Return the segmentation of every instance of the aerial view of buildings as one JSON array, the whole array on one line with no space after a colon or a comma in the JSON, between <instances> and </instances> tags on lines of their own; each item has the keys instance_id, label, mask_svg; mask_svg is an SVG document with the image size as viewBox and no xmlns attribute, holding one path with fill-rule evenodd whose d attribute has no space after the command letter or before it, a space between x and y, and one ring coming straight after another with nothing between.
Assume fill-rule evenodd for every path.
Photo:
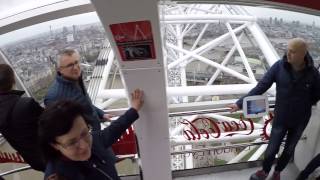
<instances>
[{"instance_id":1,"label":"aerial view of buildings","mask_svg":"<svg viewBox=\"0 0 320 180\"><path fill-rule=\"evenodd\" d=\"M26 87L37 100L41 101L53 79L56 71L56 66L57 56L60 51L66 48L75 48L81 53L81 63L92 65L93 66L85 66L85 71L87 67L93 70L95 61L106 39L104 32L100 24L96 23L97 24L91 24L80 26L75 25L68 27L64 27L61 29L51 30L51 26L48 32L24 39L20 41L11 43L1 48L24 83Z\"/></svg>"}]
</instances>

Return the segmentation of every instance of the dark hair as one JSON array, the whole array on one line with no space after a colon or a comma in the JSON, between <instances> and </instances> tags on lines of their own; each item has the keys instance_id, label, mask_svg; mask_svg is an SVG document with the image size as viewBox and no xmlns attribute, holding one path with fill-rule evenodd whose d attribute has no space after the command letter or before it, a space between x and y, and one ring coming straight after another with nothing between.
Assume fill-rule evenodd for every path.
<instances>
[{"instance_id":1,"label":"dark hair","mask_svg":"<svg viewBox=\"0 0 320 180\"><path fill-rule=\"evenodd\" d=\"M50 160L55 159L60 156L60 152L53 148L50 144L52 143L56 143L56 137L63 135L69 132L73 125L73 123L78 116L82 116L88 125L88 119L86 115L83 107L79 104L72 101L62 100L64 101L59 101L47 107L40 117L39 123L39 127L38 131L40 144L46 160Z\"/></svg>"},{"instance_id":2,"label":"dark hair","mask_svg":"<svg viewBox=\"0 0 320 180\"><path fill-rule=\"evenodd\" d=\"M15 82L14 72L10 66L6 64L0 64L0 92L6 92L11 90Z\"/></svg>"}]
</instances>

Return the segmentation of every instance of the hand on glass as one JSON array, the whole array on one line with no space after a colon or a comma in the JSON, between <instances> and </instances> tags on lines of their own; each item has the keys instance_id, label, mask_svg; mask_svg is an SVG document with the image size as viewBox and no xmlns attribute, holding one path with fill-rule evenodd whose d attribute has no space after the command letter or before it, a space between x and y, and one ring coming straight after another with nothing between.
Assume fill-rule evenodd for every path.
<instances>
[{"instance_id":1,"label":"hand on glass","mask_svg":"<svg viewBox=\"0 0 320 180\"><path fill-rule=\"evenodd\" d=\"M137 109L135 110L139 111L143 104L144 103L143 98L143 91L139 89L135 89L133 93L131 93L131 102L132 108Z\"/></svg>"}]
</instances>

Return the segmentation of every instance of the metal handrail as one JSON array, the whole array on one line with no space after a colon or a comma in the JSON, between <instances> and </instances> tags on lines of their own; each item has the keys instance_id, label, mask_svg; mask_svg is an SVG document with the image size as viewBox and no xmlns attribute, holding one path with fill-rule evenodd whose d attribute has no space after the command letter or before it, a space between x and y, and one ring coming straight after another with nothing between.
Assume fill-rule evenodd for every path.
<instances>
[{"instance_id":1,"label":"metal handrail","mask_svg":"<svg viewBox=\"0 0 320 180\"><path fill-rule=\"evenodd\" d=\"M233 148L246 147L258 145L268 144L269 141L262 141L258 142L246 143L233 144L235 145L218 146L202 148L188 150L184 150L171 152L171 155L183 154L190 153L201 152L205 151L209 151L218 149L229 148Z\"/></svg>"},{"instance_id":2,"label":"metal handrail","mask_svg":"<svg viewBox=\"0 0 320 180\"><path fill-rule=\"evenodd\" d=\"M256 142L244 143L235 144L231 145L221 146L214 146L203 148L193 149L187 150L175 151L171 152L171 155L181 154L192 153L198 152L209 151L217 149L229 148L233 148L246 147L259 145L268 144L269 142L269 140L265 140L265 141ZM305 135L301 137L300 140L305 140L308 138ZM282 142L283 144L286 140L286 137Z\"/></svg>"},{"instance_id":3,"label":"metal handrail","mask_svg":"<svg viewBox=\"0 0 320 180\"><path fill-rule=\"evenodd\" d=\"M200 114L218 113L225 112L229 111L230 108L214 108L216 109L211 109L201 110L191 111L179 112L169 113L169 117L185 116Z\"/></svg>"},{"instance_id":4,"label":"metal handrail","mask_svg":"<svg viewBox=\"0 0 320 180\"><path fill-rule=\"evenodd\" d=\"M169 117L185 116L201 114L218 113L228 112L231 109L229 108L216 108L214 109L210 109L200 110L192 111L176 112L169 113ZM274 107L274 104L270 104L269 107L271 109L275 108Z\"/></svg>"},{"instance_id":5,"label":"metal handrail","mask_svg":"<svg viewBox=\"0 0 320 180\"><path fill-rule=\"evenodd\" d=\"M25 167L18 168L11 170L5 172L0 174L0 177L6 176L12 174L17 173L23 171L24 171L32 169L31 166L27 165L29 166L23 166Z\"/></svg>"},{"instance_id":6,"label":"metal handrail","mask_svg":"<svg viewBox=\"0 0 320 180\"><path fill-rule=\"evenodd\" d=\"M258 145L268 144L269 141L259 141L261 142L257 142L245 143L237 144L226 146L219 146L203 148L188 150L177 151L171 152L171 155L183 154L190 153L200 152L204 151L208 151L218 149L227 148L231 148L246 147ZM31 166L25 166L20 168L19 168L8 171L0 174L0 177L6 176L12 174L32 169ZM300 140L304 140L308 137L304 136L300 138ZM285 142L285 139L282 141Z\"/></svg>"}]
</instances>

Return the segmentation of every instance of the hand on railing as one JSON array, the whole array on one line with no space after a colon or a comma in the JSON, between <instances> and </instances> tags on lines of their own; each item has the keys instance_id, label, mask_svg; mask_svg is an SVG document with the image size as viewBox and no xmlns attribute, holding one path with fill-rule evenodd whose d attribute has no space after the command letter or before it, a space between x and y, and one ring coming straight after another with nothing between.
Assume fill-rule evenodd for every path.
<instances>
[{"instance_id":1,"label":"hand on railing","mask_svg":"<svg viewBox=\"0 0 320 180\"><path fill-rule=\"evenodd\" d=\"M227 105L228 108L232 108L229 110L231 113L239 110L240 109L237 105L237 104L234 103L232 104Z\"/></svg>"}]
</instances>

